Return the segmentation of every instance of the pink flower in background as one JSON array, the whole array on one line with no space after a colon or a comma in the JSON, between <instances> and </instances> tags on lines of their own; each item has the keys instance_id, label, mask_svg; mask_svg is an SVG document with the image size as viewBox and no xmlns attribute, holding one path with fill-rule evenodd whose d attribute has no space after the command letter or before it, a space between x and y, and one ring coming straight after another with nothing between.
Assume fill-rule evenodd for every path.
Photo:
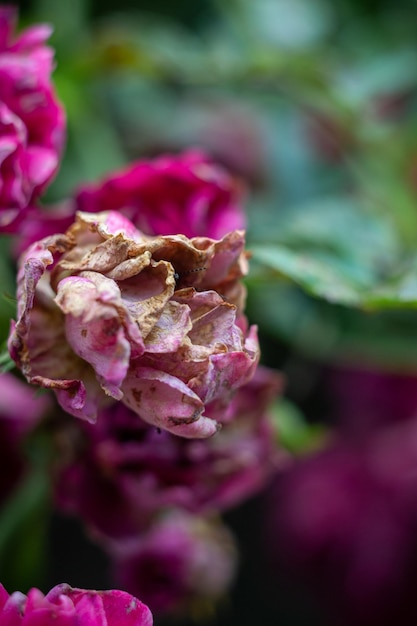
<instances>
[{"instance_id":1,"label":"pink flower in background","mask_svg":"<svg viewBox=\"0 0 417 626\"><path fill-rule=\"evenodd\" d=\"M112 174L99 183L84 186L80 189L76 198L77 208L82 211L95 212L107 210L119 210L145 233L153 235L165 235L182 233L188 237L204 236L217 239L234 230L245 228L246 220L241 204L242 200L240 187L234 179L221 167L210 161L204 154L197 152L185 152L178 155L165 155L152 160L139 161L123 170Z\"/></svg>"},{"instance_id":2,"label":"pink flower in background","mask_svg":"<svg viewBox=\"0 0 417 626\"><path fill-rule=\"evenodd\" d=\"M394 624L414 624L417 619L415 592L417 581L417 419L410 419L383 427L365 437L335 442L327 449L300 461L288 473L278 478L274 492L273 513L268 516L272 522L270 538L279 544L278 558L282 564L284 557L294 572L301 576L340 626L351 624L362 626L390 626Z\"/></svg>"},{"instance_id":3,"label":"pink flower in background","mask_svg":"<svg viewBox=\"0 0 417 626\"><path fill-rule=\"evenodd\" d=\"M50 399L44 396L40 397L36 396L34 388L19 380L10 373L2 373L0 376L0 418L8 420L13 428L20 433L25 431L32 426L37 423L42 416L50 406Z\"/></svg>"},{"instance_id":4,"label":"pink flower in background","mask_svg":"<svg viewBox=\"0 0 417 626\"><path fill-rule=\"evenodd\" d=\"M16 9L10 6L2 6L0 10L0 231L15 232L19 222L18 218L23 216L29 205L37 199L57 171L65 137L65 115L63 109L57 100L51 82L51 75L53 67L53 51L44 44L51 32L50 26L42 25L32 26L13 40L13 32L17 15Z\"/></svg>"},{"instance_id":5,"label":"pink flower in background","mask_svg":"<svg viewBox=\"0 0 417 626\"><path fill-rule=\"evenodd\" d=\"M242 310L246 293L240 279L247 271L243 231L234 231L218 241L202 237L189 240L185 236L146 237L118 212L104 212L100 214L79 214L77 220L67 233L47 238L33 245L21 258L18 276L18 321L12 325L9 341L10 354L29 382L55 390L61 406L71 414L94 421L99 407L110 397L122 401L147 422L186 437L207 437L217 432L219 426L216 420L204 415L205 407L212 404L228 406L235 390L250 381L257 366L259 350L255 326L248 329Z\"/></svg>"},{"instance_id":6,"label":"pink flower in background","mask_svg":"<svg viewBox=\"0 0 417 626\"><path fill-rule=\"evenodd\" d=\"M200 518L178 511L173 511L160 518L151 528L149 532L131 541L113 545L110 555L113 556L115 577L119 584L132 593L140 593L143 600L151 606L154 612L169 612L184 609L194 601L216 602L228 589L234 578L237 563L235 543L233 537L225 526L218 521Z\"/></svg>"},{"instance_id":7,"label":"pink flower in background","mask_svg":"<svg viewBox=\"0 0 417 626\"><path fill-rule=\"evenodd\" d=\"M62 429L57 430L56 441L58 446L55 489L58 506L66 512L79 515L86 524L96 532L112 537L123 537L132 535L147 527L154 516L167 507L177 506L193 512L213 512L235 506L263 488L275 469L284 463L283 455L276 447L275 434L268 416L269 406L281 387L281 378L272 371L259 367L252 380L238 390L231 403L233 414L217 436L204 440L190 440L177 437L167 432L160 432L137 419L137 415L121 403L112 405L100 413L96 425L66 419Z\"/></svg>"},{"instance_id":8,"label":"pink flower in background","mask_svg":"<svg viewBox=\"0 0 417 626\"><path fill-rule=\"evenodd\" d=\"M232 98L217 94L206 94L203 100L198 96L195 98L189 97L186 102L181 103L181 114L176 125L170 124L168 137L166 141L168 145L177 147L194 146L200 146L217 163L224 165L228 171L234 174L246 184L256 188L263 186L267 178L270 161L267 149L267 140L264 125L258 112L253 108L242 102L242 98ZM135 150L135 145L129 145L130 138L127 131L124 138L131 150ZM129 119L130 124L139 122Z\"/></svg>"},{"instance_id":9,"label":"pink flower in background","mask_svg":"<svg viewBox=\"0 0 417 626\"><path fill-rule=\"evenodd\" d=\"M26 455L23 454L22 445L24 437L38 422L50 407L49 397L35 397L34 388L17 379L11 374L3 373L0 377L0 506L11 494L26 470L27 460Z\"/></svg>"},{"instance_id":10,"label":"pink flower in background","mask_svg":"<svg viewBox=\"0 0 417 626\"><path fill-rule=\"evenodd\" d=\"M152 615L147 606L134 597L123 591L116 590L102 591L87 590L72 588L66 584L61 584L51 589L46 596L39 590L33 587L26 596L18 591L9 595L2 585L0 585L0 626L152 626L153 622Z\"/></svg>"},{"instance_id":11,"label":"pink flower in background","mask_svg":"<svg viewBox=\"0 0 417 626\"><path fill-rule=\"evenodd\" d=\"M46 237L64 232L69 228L74 221L76 212L74 200L67 199L52 205L39 207L40 206L30 206L24 214L24 219L20 221L18 235L14 238L12 250L12 255L16 259L32 244Z\"/></svg>"},{"instance_id":12,"label":"pink flower in background","mask_svg":"<svg viewBox=\"0 0 417 626\"><path fill-rule=\"evenodd\" d=\"M417 415L417 376L413 373L394 373L361 367L333 366L326 371L326 378L329 383L329 394L332 404L332 409L339 425L339 430L343 432L343 436L350 439L368 436L380 428L397 421L412 418Z\"/></svg>"}]
</instances>

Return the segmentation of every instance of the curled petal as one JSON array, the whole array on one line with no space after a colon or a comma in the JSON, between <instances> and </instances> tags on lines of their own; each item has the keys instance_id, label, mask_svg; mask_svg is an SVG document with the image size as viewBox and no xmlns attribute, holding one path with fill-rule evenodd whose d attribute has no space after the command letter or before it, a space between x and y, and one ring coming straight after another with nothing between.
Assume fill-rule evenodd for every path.
<instances>
[{"instance_id":1,"label":"curled petal","mask_svg":"<svg viewBox=\"0 0 417 626\"><path fill-rule=\"evenodd\" d=\"M102 276L89 272L85 272L81 275L68 277L60 282L55 300L65 315L65 325L67 339L75 353L93 367L104 390L117 399L121 399L122 395L120 386L126 375L129 365L131 351L128 333L122 323L120 290L115 282ZM130 328L136 335L136 351L142 347L141 338L135 325L130 324ZM124 318L129 318L125 312Z\"/></svg>"},{"instance_id":2,"label":"curled petal","mask_svg":"<svg viewBox=\"0 0 417 626\"><path fill-rule=\"evenodd\" d=\"M144 236L133 224L133 223L121 214L115 211L107 211L93 214L92 213L78 212L77 214L79 223L86 224L93 228L105 239L120 235L128 239L139 243L143 241Z\"/></svg>"},{"instance_id":3,"label":"curled petal","mask_svg":"<svg viewBox=\"0 0 417 626\"><path fill-rule=\"evenodd\" d=\"M218 429L216 422L202 416L204 405L200 398L184 383L176 377L150 368L139 367L130 371L122 386L125 395L123 402L147 422L181 436L202 438L210 436L216 433Z\"/></svg>"},{"instance_id":4,"label":"curled petal","mask_svg":"<svg viewBox=\"0 0 417 626\"><path fill-rule=\"evenodd\" d=\"M65 411L76 417L79 417L93 423L97 418L98 394L98 385L91 376L85 375L86 386L81 380L66 380L53 379L37 376L32 377L30 382L47 389L51 389L55 391L58 402Z\"/></svg>"},{"instance_id":5,"label":"curled petal","mask_svg":"<svg viewBox=\"0 0 417 626\"><path fill-rule=\"evenodd\" d=\"M169 301L163 310L159 319L151 331L146 338L146 353L172 353L179 349L181 345L185 342L187 335L192 328L192 323L190 317L190 311L188 306L180 304L174 301Z\"/></svg>"},{"instance_id":6,"label":"curled petal","mask_svg":"<svg viewBox=\"0 0 417 626\"><path fill-rule=\"evenodd\" d=\"M190 388L202 398L206 404L217 398L222 398L227 402L235 391L249 380L252 376L258 360L242 352L231 352L222 354L215 354L210 357L210 366L203 376L192 379L189 383Z\"/></svg>"},{"instance_id":7,"label":"curled petal","mask_svg":"<svg viewBox=\"0 0 417 626\"><path fill-rule=\"evenodd\" d=\"M241 230L237 230L226 234L221 240L209 243L213 247L211 263L200 284L200 289L206 289L212 286L221 284L226 280L235 280L247 274L248 270L247 258L244 253L245 241L245 232ZM202 239L196 239L195 241L198 248L202 244L206 247L207 243Z\"/></svg>"},{"instance_id":8,"label":"curled petal","mask_svg":"<svg viewBox=\"0 0 417 626\"><path fill-rule=\"evenodd\" d=\"M32 373L32 364L28 357L31 325L33 321L32 312L41 279L47 267L53 263L54 258L50 248L60 248L61 236L56 236L33 245L21 259L21 265L18 274L18 286L17 290L18 304L17 308L18 318L17 323L12 322L8 345L11 356L22 370L25 376L29 379Z\"/></svg>"},{"instance_id":9,"label":"curled petal","mask_svg":"<svg viewBox=\"0 0 417 626\"><path fill-rule=\"evenodd\" d=\"M174 272L171 264L164 261L154 262L137 275L131 278L119 282L122 300L132 319L140 329L143 337L146 338L160 318L171 297L174 293L175 285Z\"/></svg>"}]
</instances>

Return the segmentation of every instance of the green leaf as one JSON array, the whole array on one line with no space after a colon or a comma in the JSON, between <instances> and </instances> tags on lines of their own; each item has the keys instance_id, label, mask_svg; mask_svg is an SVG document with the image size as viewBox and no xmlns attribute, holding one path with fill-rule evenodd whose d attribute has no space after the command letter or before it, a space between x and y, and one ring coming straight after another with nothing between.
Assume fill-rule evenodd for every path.
<instances>
[{"instance_id":1,"label":"green leaf","mask_svg":"<svg viewBox=\"0 0 417 626\"><path fill-rule=\"evenodd\" d=\"M10 371L14 369L15 365L14 361L12 360L8 351L3 351L5 352L0 353L0 375Z\"/></svg>"},{"instance_id":2,"label":"green leaf","mask_svg":"<svg viewBox=\"0 0 417 626\"><path fill-rule=\"evenodd\" d=\"M333 303L364 308L378 304L379 290L389 285L386 278L397 272L404 253L389 217L375 212L365 202L340 196L324 198L285 210L275 217L276 227L272 226L271 219L266 220L264 214L260 214L259 220L267 223L268 227L263 231L254 223L256 243L249 242L254 261L253 273L256 279L271 275L294 282L311 295ZM377 289L375 302L366 299Z\"/></svg>"},{"instance_id":3,"label":"green leaf","mask_svg":"<svg viewBox=\"0 0 417 626\"><path fill-rule=\"evenodd\" d=\"M324 299L330 302L351 306L360 306L362 302L362 291L366 288L366 284L361 284L353 279L346 270L328 260L317 258L310 254L296 252L283 246L274 246L250 247L254 262L260 263L267 268L274 271L278 277L290 280L303 288L307 293Z\"/></svg>"},{"instance_id":4,"label":"green leaf","mask_svg":"<svg viewBox=\"0 0 417 626\"><path fill-rule=\"evenodd\" d=\"M414 369L417 365L417 310L405 307L370 312L329 303L323 299L313 298L294 284L270 280L262 282L250 284L247 312L250 318L258 323L262 334L267 342L269 337L274 337L287 344L304 356L325 362L360 363L364 366L384 368L391 370Z\"/></svg>"},{"instance_id":5,"label":"green leaf","mask_svg":"<svg viewBox=\"0 0 417 626\"><path fill-rule=\"evenodd\" d=\"M0 295L0 345L8 336L10 324L10 319L15 316L16 304L14 297L15 287L12 265L10 261L10 242L4 238L0 238L0 274L1 278Z\"/></svg>"},{"instance_id":6,"label":"green leaf","mask_svg":"<svg viewBox=\"0 0 417 626\"><path fill-rule=\"evenodd\" d=\"M400 308L417 308L417 259L414 259L404 271L386 281L385 283L377 287L367 295L363 297L363 305L368 308L376 310Z\"/></svg>"},{"instance_id":7,"label":"green leaf","mask_svg":"<svg viewBox=\"0 0 417 626\"><path fill-rule=\"evenodd\" d=\"M326 431L325 427L320 424L309 424L305 419L301 411L292 403L286 399L282 399L274 405L272 412L278 435L278 441L281 447L294 454L301 454L309 452L323 445L325 441Z\"/></svg>"},{"instance_id":8,"label":"green leaf","mask_svg":"<svg viewBox=\"0 0 417 626\"><path fill-rule=\"evenodd\" d=\"M69 55L75 46L79 46L84 36L87 25L88 8L89 0L72 0L71 3L58 3L53 0L38 0L34 5L34 19L41 22L44 21L53 25L54 29L52 40L53 46L61 53Z\"/></svg>"},{"instance_id":9,"label":"green leaf","mask_svg":"<svg viewBox=\"0 0 417 626\"><path fill-rule=\"evenodd\" d=\"M404 270L396 275L374 284L369 281L361 280L359 276L353 274L350 267L342 263L336 256L297 252L283 246L263 246L261 247L252 247L253 260L263 265L268 270L272 270L278 278L288 280L298 285L307 293L331 303L372 311L391 310L401 308L417 308L417 259L413 259ZM255 279L260 276L261 270L255 268Z\"/></svg>"}]
</instances>

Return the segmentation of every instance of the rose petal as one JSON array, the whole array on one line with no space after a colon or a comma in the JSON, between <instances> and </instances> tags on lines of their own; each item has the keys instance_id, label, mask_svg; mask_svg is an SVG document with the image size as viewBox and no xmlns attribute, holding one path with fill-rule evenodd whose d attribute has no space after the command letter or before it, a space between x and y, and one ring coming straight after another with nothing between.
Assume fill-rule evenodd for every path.
<instances>
[{"instance_id":1,"label":"rose petal","mask_svg":"<svg viewBox=\"0 0 417 626\"><path fill-rule=\"evenodd\" d=\"M85 272L81 275L68 277L59 282L57 295L55 300L65 315L65 326L67 339L76 354L93 367L104 390L117 399L121 399L122 395L120 386L126 375L129 365L131 350L122 321L120 314L120 291L115 282L103 276L95 275L91 272Z\"/></svg>"},{"instance_id":2,"label":"rose petal","mask_svg":"<svg viewBox=\"0 0 417 626\"><path fill-rule=\"evenodd\" d=\"M125 396L123 401L144 420L156 426L185 437L198 437L203 438L213 435L218 429L216 422L202 416L204 405L199 397L184 383L176 377L150 368L139 367L131 369L122 386Z\"/></svg>"}]
</instances>

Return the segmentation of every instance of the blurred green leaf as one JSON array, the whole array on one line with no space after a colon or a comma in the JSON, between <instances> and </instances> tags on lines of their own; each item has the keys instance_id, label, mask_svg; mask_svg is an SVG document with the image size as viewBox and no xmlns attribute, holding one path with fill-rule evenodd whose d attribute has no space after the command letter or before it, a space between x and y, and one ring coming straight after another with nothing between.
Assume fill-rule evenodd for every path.
<instances>
[{"instance_id":1,"label":"blurred green leaf","mask_svg":"<svg viewBox=\"0 0 417 626\"><path fill-rule=\"evenodd\" d=\"M7 337L9 332L10 320L15 316L16 304L14 299L15 287L15 281L13 265L11 258L11 248L12 242L4 236L0 238L0 274L1 278L0 297L0 345Z\"/></svg>"},{"instance_id":2,"label":"blurred green leaf","mask_svg":"<svg viewBox=\"0 0 417 626\"><path fill-rule=\"evenodd\" d=\"M417 308L417 259L413 260L407 269L397 275L375 283L365 282L351 272L349 266L340 263L339 258L326 255L294 251L283 246L256 246L251 248L254 261L259 263L269 270L273 270L279 278L289 280L300 286L309 294L331 303L373 311L401 308ZM255 269L259 276L261 271Z\"/></svg>"},{"instance_id":3,"label":"blurred green leaf","mask_svg":"<svg viewBox=\"0 0 417 626\"><path fill-rule=\"evenodd\" d=\"M325 300L311 297L293 284L270 280L262 283L252 283L249 290L248 311L251 320L256 321L265 337L272 336L283 341L300 354L326 362L356 363L399 371L417 367L417 310L403 308L370 312L329 303Z\"/></svg>"},{"instance_id":4,"label":"blurred green leaf","mask_svg":"<svg viewBox=\"0 0 417 626\"><path fill-rule=\"evenodd\" d=\"M305 419L302 413L294 404L287 400L283 399L276 403L272 410L272 415L277 429L279 445L293 454L301 454L309 452L322 446L325 442L327 431L325 427L321 424L309 424Z\"/></svg>"},{"instance_id":5,"label":"blurred green leaf","mask_svg":"<svg viewBox=\"0 0 417 626\"><path fill-rule=\"evenodd\" d=\"M34 4L34 19L43 22L50 23L54 28L52 42L58 53L69 57L74 47L79 46L86 34L88 24L89 0L71 0L71 2L61 2L59 3L54 0L37 0Z\"/></svg>"},{"instance_id":6,"label":"blurred green leaf","mask_svg":"<svg viewBox=\"0 0 417 626\"><path fill-rule=\"evenodd\" d=\"M274 271L279 277L293 281L312 295L322 298L330 302L351 306L360 306L362 302L361 293L366 286L353 280L351 276L329 259L318 258L308 253L296 252L283 246L265 246L260 247L252 246L251 251L253 260Z\"/></svg>"},{"instance_id":7,"label":"blurred green leaf","mask_svg":"<svg viewBox=\"0 0 417 626\"><path fill-rule=\"evenodd\" d=\"M12 360L8 351L7 348L6 341L3 349L0 353L0 375L14 369L15 365L14 361Z\"/></svg>"}]
</instances>

